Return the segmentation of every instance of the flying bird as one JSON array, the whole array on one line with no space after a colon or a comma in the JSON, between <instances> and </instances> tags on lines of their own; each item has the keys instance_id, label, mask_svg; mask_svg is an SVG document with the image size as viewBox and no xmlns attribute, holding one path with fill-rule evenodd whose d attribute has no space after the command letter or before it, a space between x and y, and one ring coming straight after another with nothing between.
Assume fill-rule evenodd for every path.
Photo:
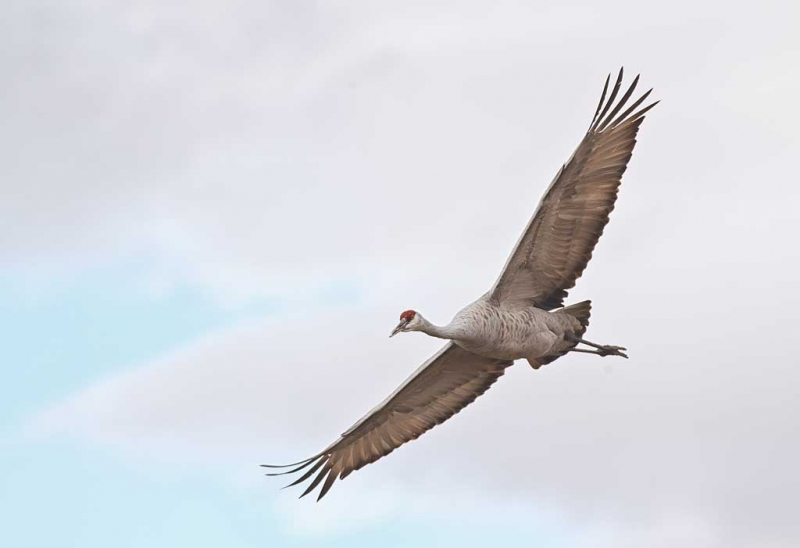
<instances>
[{"instance_id":1,"label":"flying bird","mask_svg":"<svg viewBox=\"0 0 800 548\"><path fill-rule=\"evenodd\" d=\"M601 98L588 129L574 153L556 174L491 290L458 312L448 325L436 326L415 310L404 311L390 336L403 332L417 331L449 341L387 398L322 451L305 460L287 465L261 465L270 468L292 468L272 475L304 473L287 487L312 479L301 498L323 483L317 501L327 494L337 478L343 479L353 472L381 458L453 416L485 392L517 359L525 359L535 370L572 351L627 358L625 347L597 344L583 338L589 324L591 301L564 306L564 299L586 267L614 207L620 183L635 145L637 133L646 113L657 104L658 100L636 111L653 90L649 90L627 107L638 82L639 75L617 101L623 78L622 68L609 94L610 74L606 79Z\"/></svg>"}]
</instances>

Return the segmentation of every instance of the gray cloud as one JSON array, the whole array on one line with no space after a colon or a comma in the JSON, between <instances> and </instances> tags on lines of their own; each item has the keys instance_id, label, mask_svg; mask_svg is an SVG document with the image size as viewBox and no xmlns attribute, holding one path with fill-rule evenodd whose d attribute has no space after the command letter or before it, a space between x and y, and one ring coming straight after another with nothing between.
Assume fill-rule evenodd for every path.
<instances>
[{"instance_id":1,"label":"gray cloud","mask_svg":"<svg viewBox=\"0 0 800 548\"><path fill-rule=\"evenodd\" d=\"M631 348L631 362L619 363L571 356L535 374L522 365L454 421L351 479L355 482L397 480L425 492L445 492L454 481L472 492L550 502L581 526L586 517L607 519L609 542L649 543L670 528L707 537L706 546L795 545L800 535L791 511L799 482L797 371L789 339L800 303L796 176L800 40L794 28L797 7L698 3L651 7L625 1L595 6L562 3L558 8L500 3L487 13L483 3L412 3L354 8L324 3L142 3L123 9L110 3L84 2L61 7L17 3L0 33L3 69L11 83L2 92L0 264L54 270L145 253L224 294L302 293L332 279L347 279L366 288L364 307L226 335L93 387L37 419L40 428L129 445L181 440L192 450L215 454L224 446L258 460L315 450L373 405L437 346L418 337L389 342L386 333L398 310L414 306L439 322L489 287L548 181L572 150L589 120L605 73L624 63L664 100L646 121L607 234L573 296L595 300L592 338Z\"/></svg>"},{"instance_id":2,"label":"gray cloud","mask_svg":"<svg viewBox=\"0 0 800 548\"><path fill-rule=\"evenodd\" d=\"M649 302L634 298L628 310L615 312L611 306L598 311L595 338L628 344L634 355L628 363L571 356L536 373L519 364L494 389L452 421L376 465L348 479L336 492L355 490L355 501L367 501L376 485L401 485L402 500L427 499L453 489L467 497L507 498L556 509L578 530L601 518L629 533L649 524L657 532L659 522L685 519L706 529L719 545L760 543L772 534L787 545L798 535L791 511L798 480L794 465L800 451L796 436L799 412L793 386L797 379L788 350L771 352L765 363L763 348L731 343L715 328L701 334L669 327L687 318L686 310L665 293L655 301L667 305L657 317L648 310ZM320 449L392 389L439 343L411 335L397 341L386 338L389 314L379 310L339 311L333 314L245 328L216 337L150 365L100 383L43 413L31 426L41 435L67 435L121 446L139 458L234 463L246 470L264 459L293 460ZM702 325L714 312L695 314L692 324ZM767 330L772 321L754 320L752 330ZM663 339L664 333L686 339L679 343Z\"/></svg>"},{"instance_id":3,"label":"gray cloud","mask_svg":"<svg viewBox=\"0 0 800 548\"><path fill-rule=\"evenodd\" d=\"M648 125L648 146L638 150L630 175L637 187L626 188L627 209L616 216L633 214L633 200L681 211L687 203L708 200L720 211L751 197L756 184L776 204L786 204L781 193L797 194L784 174L797 142L791 105L800 77L786 55L797 43L780 13L729 11L730 20L748 25L753 41L739 40L741 28L714 20L715 10L694 4L690 18L679 10L638 16L611 25L631 9L623 3L605 9L566 6L552 11L501 4L489 15L476 3L455 11L432 5L349 11L310 3L265 5L204 3L203 7L141 3L121 11L116 5L87 2L69 7L20 7L3 33L11 82L3 102L4 138L1 260L15 264L67 257L74 262L159 250L161 259L187 265L186 271L210 283L263 291L264 280L329 275L332 268L347 275L370 268L394 270L400 265L460 264L460 271L478 272L474 281L491 279L550 177L575 145L596 100L601 77L621 63L641 71L666 102ZM652 230L670 231L666 221Z\"/></svg>"}]
</instances>

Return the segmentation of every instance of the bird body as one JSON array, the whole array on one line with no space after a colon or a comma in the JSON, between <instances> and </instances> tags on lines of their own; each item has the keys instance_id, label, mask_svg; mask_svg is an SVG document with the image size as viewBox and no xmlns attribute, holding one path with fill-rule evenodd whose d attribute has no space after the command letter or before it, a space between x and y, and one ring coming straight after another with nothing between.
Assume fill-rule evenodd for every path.
<instances>
[{"instance_id":1,"label":"bird body","mask_svg":"<svg viewBox=\"0 0 800 548\"><path fill-rule=\"evenodd\" d=\"M414 329L435 337L449 339L462 348L481 356L502 360L526 359L531 361L568 350L576 344L564 338L568 333L578 337L583 333L584 327L577 318L562 309L551 312L533 306L521 307L506 307L493 301L488 295L484 295L458 312L448 325L440 327L432 324L416 312L416 317L420 319L420 328Z\"/></svg>"},{"instance_id":2,"label":"bird body","mask_svg":"<svg viewBox=\"0 0 800 548\"><path fill-rule=\"evenodd\" d=\"M451 417L484 393L517 359L525 359L536 369L570 352L584 352L604 356L615 355L625 357L624 348L593 343L582 338L588 326L591 309L590 300L564 307L564 298L584 271L614 207L622 177L633 150L640 125L655 102L637 111L652 89L631 104L627 104L638 82L638 75L617 102L623 75L622 69L608 96L610 76L606 80L601 97L589 128L574 153L557 173L513 250L492 290L458 312L446 326L435 326L415 310L404 311L391 335L416 330L448 341L442 349L424 363L387 398L322 451L305 460L289 465L262 465L271 468L292 468L272 475L303 473L292 485L311 480L302 497L323 483L318 500L329 491L336 479L344 479L354 471L381 458ZM579 343L594 349L577 348Z\"/></svg>"}]
</instances>

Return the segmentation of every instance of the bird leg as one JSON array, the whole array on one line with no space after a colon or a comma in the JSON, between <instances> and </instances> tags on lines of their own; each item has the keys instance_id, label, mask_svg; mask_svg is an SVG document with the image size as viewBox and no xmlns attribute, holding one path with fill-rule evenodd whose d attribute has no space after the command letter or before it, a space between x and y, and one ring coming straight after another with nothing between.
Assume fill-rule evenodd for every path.
<instances>
[{"instance_id":1,"label":"bird leg","mask_svg":"<svg viewBox=\"0 0 800 548\"><path fill-rule=\"evenodd\" d=\"M620 350L625 350L623 347L607 346L603 349L599 350L592 350L576 348L572 348L567 351L572 352L579 352L584 353L595 354L604 357L610 355L614 355L623 357L627 359L629 357L624 353Z\"/></svg>"},{"instance_id":2,"label":"bird leg","mask_svg":"<svg viewBox=\"0 0 800 548\"><path fill-rule=\"evenodd\" d=\"M572 334L568 334L564 337L571 342L580 343L593 347L598 350L592 350L573 348L570 351L596 354L604 357L611 355L620 356L625 358L629 358L624 352L626 348L617 346L607 345L600 345L578 337Z\"/></svg>"}]
</instances>

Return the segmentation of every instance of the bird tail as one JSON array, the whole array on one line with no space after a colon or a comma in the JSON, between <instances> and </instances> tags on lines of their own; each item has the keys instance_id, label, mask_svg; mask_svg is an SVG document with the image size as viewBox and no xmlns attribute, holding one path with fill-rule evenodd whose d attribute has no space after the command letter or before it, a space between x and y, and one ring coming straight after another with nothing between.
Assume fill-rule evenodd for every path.
<instances>
[{"instance_id":1,"label":"bird tail","mask_svg":"<svg viewBox=\"0 0 800 548\"><path fill-rule=\"evenodd\" d=\"M563 308L561 312L569 315L575 318L580 323L581 327L575 334L576 336L581 337L585 332L588 326L591 312L591 300L587 300Z\"/></svg>"},{"instance_id":2,"label":"bird tail","mask_svg":"<svg viewBox=\"0 0 800 548\"><path fill-rule=\"evenodd\" d=\"M586 330L589 324L589 320L591 312L591 301L587 300L562 308L555 313L562 313L573 317L579 322L580 326L573 334L578 337L582 337ZM570 350L565 349L553 355L528 360L531 366L536 369L555 360L564 355ZM575 343L570 346L575 346Z\"/></svg>"}]
</instances>

